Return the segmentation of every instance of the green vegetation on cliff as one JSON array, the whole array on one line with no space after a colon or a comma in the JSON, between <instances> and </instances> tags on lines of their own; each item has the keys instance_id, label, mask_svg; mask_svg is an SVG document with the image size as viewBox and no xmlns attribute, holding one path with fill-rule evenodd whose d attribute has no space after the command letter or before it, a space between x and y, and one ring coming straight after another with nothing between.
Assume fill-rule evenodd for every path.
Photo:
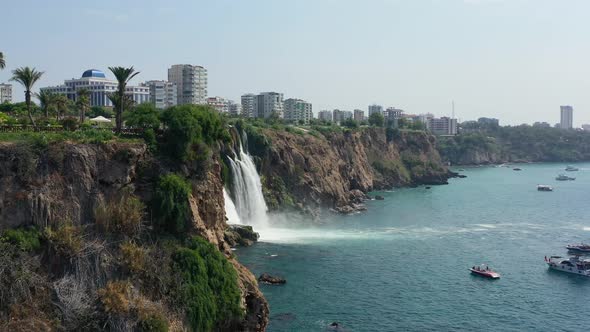
<instances>
[{"instance_id":1,"label":"green vegetation on cliff","mask_svg":"<svg viewBox=\"0 0 590 332\"><path fill-rule=\"evenodd\" d=\"M454 137L440 137L437 146L443 158L454 164L469 164L536 161L581 161L590 160L590 133L582 131L566 130L536 126L521 125L517 126L495 127L478 132L461 134Z\"/></svg>"}]
</instances>

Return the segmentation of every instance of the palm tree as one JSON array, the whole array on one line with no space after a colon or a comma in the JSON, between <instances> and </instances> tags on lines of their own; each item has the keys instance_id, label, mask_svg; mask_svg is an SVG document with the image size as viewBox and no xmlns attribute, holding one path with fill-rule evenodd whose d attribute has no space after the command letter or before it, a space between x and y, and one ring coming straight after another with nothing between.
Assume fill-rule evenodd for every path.
<instances>
[{"instance_id":1,"label":"palm tree","mask_svg":"<svg viewBox=\"0 0 590 332\"><path fill-rule=\"evenodd\" d=\"M49 117L49 113L51 109L55 109L55 101L56 95L46 90L41 90L39 94L36 95L39 100L41 108L45 115L45 118L48 119Z\"/></svg>"},{"instance_id":2,"label":"palm tree","mask_svg":"<svg viewBox=\"0 0 590 332\"><path fill-rule=\"evenodd\" d=\"M33 85L38 81L39 81L43 74L43 72L38 71L34 68L25 67L21 67L16 69L12 73L14 74L10 81L15 81L21 84L25 89L25 101L27 106L27 110L30 121L34 128L36 128L36 124L32 116L31 105L31 98Z\"/></svg>"},{"instance_id":3,"label":"palm tree","mask_svg":"<svg viewBox=\"0 0 590 332\"><path fill-rule=\"evenodd\" d=\"M126 68L122 67L109 67L109 69L114 75L118 82L118 88L116 93L119 101L125 101L125 92L127 84L131 79L140 72L135 72L134 67ZM122 102L117 105L113 106L119 106L115 108L116 114L116 127L117 133L120 133L122 128L122 115L127 102Z\"/></svg>"},{"instance_id":4,"label":"palm tree","mask_svg":"<svg viewBox=\"0 0 590 332\"><path fill-rule=\"evenodd\" d=\"M56 110L56 120L59 121L61 112L62 113L66 113L68 109L69 104L69 100L66 95L60 94L56 96L55 97L54 102Z\"/></svg>"},{"instance_id":5,"label":"palm tree","mask_svg":"<svg viewBox=\"0 0 590 332\"><path fill-rule=\"evenodd\" d=\"M77 97L76 106L78 107L80 115L80 121L81 125L83 123L85 119L85 115L88 111L90 107L90 92L88 89L82 88L77 91Z\"/></svg>"},{"instance_id":6,"label":"palm tree","mask_svg":"<svg viewBox=\"0 0 590 332\"><path fill-rule=\"evenodd\" d=\"M5 63L4 56L2 52L0 52L0 69L4 69L5 67Z\"/></svg>"}]
</instances>

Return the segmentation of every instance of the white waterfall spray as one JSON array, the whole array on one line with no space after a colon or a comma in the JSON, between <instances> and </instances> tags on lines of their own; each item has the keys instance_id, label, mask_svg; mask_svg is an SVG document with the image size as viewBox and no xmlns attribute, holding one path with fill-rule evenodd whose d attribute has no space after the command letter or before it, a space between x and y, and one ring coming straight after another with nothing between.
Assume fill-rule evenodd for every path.
<instances>
[{"instance_id":1,"label":"white waterfall spray","mask_svg":"<svg viewBox=\"0 0 590 332\"><path fill-rule=\"evenodd\" d=\"M257 172L256 167L250 155L244 151L242 144L239 144L239 151L234 153L233 158L229 157L230 166L233 180L233 194L236 211L241 223L253 226L256 228L268 228L267 206L263 197L261 180ZM242 140L244 145L247 146L247 137L244 132ZM228 206L228 199L226 199L226 206Z\"/></svg>"}]
</instances>

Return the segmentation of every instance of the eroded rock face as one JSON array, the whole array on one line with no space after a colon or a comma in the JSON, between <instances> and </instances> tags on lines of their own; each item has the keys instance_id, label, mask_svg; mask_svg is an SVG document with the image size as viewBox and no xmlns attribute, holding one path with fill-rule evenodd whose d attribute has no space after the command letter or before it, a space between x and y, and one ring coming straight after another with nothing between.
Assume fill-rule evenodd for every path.
<instances>
[{"instance_id":1,"label":"eroded rock face","mask_svg":"<svg viewBox=\"0 0 590 332\"><path fill-rule=\"evenodd\" d=\"M273 276L267 273L264 273L259 276L258 281L264 283L274 285L281 285L286 283L286 280L283 278L275 276Z\"/></svg>"},{"instance_id":2,"label":"eroded rock face","mask_svg":"<svg viewBox=\"0 0 590 332\"><path fill-rule=\"evenodd\" d=\"M367 198L365 194L371 190L388 189L393 187L442 184L446 184L450 175L448 170L443 164L435 147L435 137L424 132L397 132L394 137L382 128L365 128L354 132L338 132L312 135L265 129L260 132L269 140L268 148L261 151L260 147L250 147L250 151L254 151L263 180L267 202L271 209L290 207L314 214L323 209L329 209L342 213L352 213L364 210L363 201Z\"/></svg>"},{"instance_id":3,"label":"eroded rock face","mask_svg":"<svg viewBox=\"0 0 590 332\"><path fill-rule=\"evenodd\" d=\"M78 225L94 222L94 211L99 202L113 200L121 190L130 190L148 205L151 198L155 179L170 170L149 154L144 144L134 143L82 144L64 142L51 145L37 151L28 146L11 143L0 143L0 230L22 226L35 225L41 227L68 222ZM220 163L213 157L207 167L196 175L196 169L190 165L179 167L192 184L192 195L189 200L192 220L192 233L201 235L220 249L236 269L246 315L240 327L244 331L263 331L267 325L269 312L268 305L258 286L256 279L249 270L238 263L232 256L229 245L224 240L226 224Z\"/></svg>"},{"instance_id":4,"label":"eroded rock face","mask_svg":"<svg viewBox=\"0 0 590 332\"><path fill-rule=\"evenodd\" d=\"M145 159L146 147L142 144L127 144L123 143L98 145L94 144L78 144L62 143L52 144L40 152L28 146L11 143L2 143L0 147L0 207L0 228L34 225L44 227L55 223L68 221L77 225L92 222L94 218L93 212L99 201L112 196L123 188L133 186L140 160Z\"/></svg>"}]
</instances>

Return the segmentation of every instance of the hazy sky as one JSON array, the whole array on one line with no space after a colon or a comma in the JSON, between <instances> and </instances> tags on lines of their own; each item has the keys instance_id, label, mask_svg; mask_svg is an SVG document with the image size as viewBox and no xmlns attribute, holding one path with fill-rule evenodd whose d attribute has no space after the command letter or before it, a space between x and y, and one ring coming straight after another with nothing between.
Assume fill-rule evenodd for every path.
<instances>
[{"instance_id":1,"label":"hazy sky","mask_svg":"<svg viewBox=\"0 0 590 332\"><path fill-rule=\"evenodd\" d=\"M134 82L152 79L166 79L168 66L177 63L205 65L209 74L209 95L225 97L239 101L240 95L249 92L276 91L312 102L315 113L323 109L366 109L371 102L401 108L408 113L432 112L437 115L451 115L451 100L455 100L457 117L462 121L483 116L498 117L503 125L545 121L555 123L559 121L559 104L574 105L574 125L590 122L590 0L234 0L188 1L112 0L88 1L0 0L1 21L0 50L4 52L8 68L0 72L0 82L8 81L14 68L29 65L46 72L40 86L60 84L66 79L77 77L87 68L107 69L111 65L135 66L141 73ZM21 88L15 88L16 100L24 100Z\"/></svg>"}]
</instances>

